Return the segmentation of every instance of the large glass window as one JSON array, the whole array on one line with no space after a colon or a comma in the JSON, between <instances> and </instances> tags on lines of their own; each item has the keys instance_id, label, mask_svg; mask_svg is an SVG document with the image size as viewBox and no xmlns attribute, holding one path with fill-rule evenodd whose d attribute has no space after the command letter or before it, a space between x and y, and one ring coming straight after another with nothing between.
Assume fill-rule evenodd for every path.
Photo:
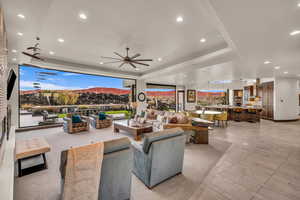
<instances>
[{"instance_id":1,"label":"large glass window","mask_svg":"<svg viewBox=\"0 0 300 200\"><path fill-rule=\"evenodd\" d=\"M135 89L135 81L136 80L95 75L67 72L47 69L25 65L19 65L19 80L20 120L20 127L36 126L41 125L50 125L58 123L62 123L64 117L69 113L78 113L83 115L87 115L99 113L101 111L122 111L128 114L128 106L133 99Z\"/></svg>"},{"instance_id":2,"label":"large glass window","mask_svg":"<svg viewBox=\"0 0 300 200\"><path fill-rule=\"evenodd\" d=\"M215 105L222 104L222 105L226 104L226 94L224 90L201 90L197 92L197 97L198 105L206 106L209 105Z\"/></svg>"},{"instance_id":3,"label":"large glass window","mask_svg":"<svg viewBox=\"0 0 300 200\"><path fill-rule=\"evenodd\" d=\"M163 85L151 84L147 84L147 90L146 88L147 98L148 108L159 110L170 111L175 111L176 109L176 86Z\"/></svg>"}]
</instances>

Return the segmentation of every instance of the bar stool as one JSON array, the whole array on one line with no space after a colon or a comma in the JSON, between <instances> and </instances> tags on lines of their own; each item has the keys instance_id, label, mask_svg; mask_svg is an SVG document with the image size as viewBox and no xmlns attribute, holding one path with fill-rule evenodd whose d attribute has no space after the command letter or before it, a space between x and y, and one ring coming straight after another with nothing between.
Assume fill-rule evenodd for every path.
<instances>
[{"instance_id":1,"label":"bar stool","mask_svg":"<svg viewBox=\"0 0 300 200\"><path fill-rule=\"evenodd\" d=\"M233 111L234 117L234 121L240 122L241 120L243 109L241 108L234 108Z\"/></svg>"},{"instance_id":2,"label":"bar stool","mask_svg":"<svg viewBox=\"0 0 300 200\"><path fill-rule=\"evenodd\" d=\"M251 108L247 109L247 121L250 122L254 123L258 121L257 118L257 114L256 109L249 109Z\"/></svg>"},{"instance_id":3,"label":"bar stool","mask_svg":"<svg viewBox=\"0 0 300 200\"><path fill-rule=\"evenodd\" d=\"M225 111L224 110L221 114L215 115L215 116L214 120L217 121L218 126L220 127L220 121L222 125L221 126L221 127L225 127L226 124L226 128L228 124L228 113ZM224 123L225 121L225 124Z\"/></svg>"}]
</instances>

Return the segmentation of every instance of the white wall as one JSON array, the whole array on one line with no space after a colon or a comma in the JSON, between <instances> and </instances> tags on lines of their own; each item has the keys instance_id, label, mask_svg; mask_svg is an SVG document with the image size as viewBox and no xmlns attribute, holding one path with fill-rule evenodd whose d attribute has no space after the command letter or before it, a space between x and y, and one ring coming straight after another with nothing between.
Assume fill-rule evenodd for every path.
<instances>
[{"instance_id":1,"label":"white wall","mask_svg":"<svg viewBox=\"0 0 300 200\"><path fill-rule=\"evenodd\" d=\"M276 77L275 79L274 86L274 120L294 120L299 118L299 112L298 91L298 81L297 79Z\"/></svg>"},{"instance_id":2,"label":"white wall","mask_svg":"<svg viewBox=\"0 0 300 200\"><path fill-rule=\"evenodd\" d=\"M232 106L234 105L234 90L229 90L229 105Z\"/></svg>"},{"instance_id":3,"label":"white wall","mask_svg":"<svg viewBox=\"0 0 300 200\"><path fill-rule=\"evenodd\" d=\"M144 110L147 106L147 105L146 101L142 102L141 103L138 99L138 95L141 91L142 92L146 95L146 82L143 80L137 80L136 83L136 100L138 105L137 110L137 114L140 114L142 110Z\"/></svg>"},{"instance_id":4,"label":"white wall","mask_svg":"<svg viewBox=\"0 0 300 200\"><path fill-rule=\"evenodd\" d=\"M298 80L297 87L297 95L299 96L300 95L300 80ZM298 102L298 113L300 116L300 108L299 101ZM299 98L298 96L298 100Z\"/></svg>"},{"instance_id":5,"label":"white wall","mask_svg":"<svg viewBox=\"0 0 300 200\"><path fill-rule=\"evenodd\" d=\"M185 110L189 111L190 110L195 110L195 105L196 107L198 99L197 95L197 91L199 91L195 88L187 88L185 91L185 102L186 102L185 106ZM196 102L194 103L188 103L187 100L187 93L188 95L187 90L196 90Z\"/></svg>"}]
</instances>

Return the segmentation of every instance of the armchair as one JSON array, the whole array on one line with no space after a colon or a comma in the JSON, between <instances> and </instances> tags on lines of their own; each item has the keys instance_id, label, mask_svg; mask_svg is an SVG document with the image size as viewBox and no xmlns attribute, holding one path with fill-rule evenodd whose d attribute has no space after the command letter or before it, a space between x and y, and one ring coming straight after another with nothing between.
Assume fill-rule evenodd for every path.
<instances>
[{"instance_id":1,"label":"armchair","mask_svg":"<svg viewBox=\"0 0 300 200\"><path fill-rule=\"evenodd\" d=\"M182 172L183 164L184 153L185 143L185 136L182 135L183 133L182 129L178 128L174 128L158 132L147 134L145 136L143 144L132 143L134 155L133 173L148 187L151 188L168 179Z\"/></svg>"},{"instance_id":2,"label":"armchair","mask_svg":"<svg viewBox=\"0 0 300 200\"><path fill-rule=\"evenodd\" d=\"M89 131L89 118L85 116L79 116L81 117L81 121L76 123L75 124L72 120L72 115L69 114L68 117L63 118L64 122L63 123L63 128L64 132L72 134L75 133L85 131Z\"/></svg>"},{"instance_id":3,"label":"armchair","mask_svg":"<svg viewBox=\"0 0 300 200\"><path fill-rule=\"evenodd\" d=\"M132 152L130 144L130 140L127 138L122 138L113 140L104 141L104 152L102 164L98 198L102 200L126 200L130 199L131 189L131 182L132 158ZM61 191L65 190L64 189L64 184L66 171L67 159L67 150L61 152L61 156L60 169L62 181L61 187Z\"/></svg>"},{"instance_id":4,"label":"armchair","mask_svg":"<svg viewBox=\"0 0 300 200\"><path fill-rule=\"evenodd\" d=\"M98 129L107 128L111 126L112 124L112 118L108 116L106 116L106 119L100 120L98 115L90 115L90 123L93 128Z\"/></svg>"}]
</instances>

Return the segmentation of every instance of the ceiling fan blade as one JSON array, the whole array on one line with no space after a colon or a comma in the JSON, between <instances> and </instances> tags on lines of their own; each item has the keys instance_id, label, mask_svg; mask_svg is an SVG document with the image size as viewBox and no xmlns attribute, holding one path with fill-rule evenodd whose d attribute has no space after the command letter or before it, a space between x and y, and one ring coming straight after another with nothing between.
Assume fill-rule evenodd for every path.
<instances>
[{"instance_id":1,"label":"ceiling fan blade","mask_svg":"<svg viewBox=\"0 0 300 200\"><path fill-rule=\"evenodd\" d=\"M40 48L36 47L28 47L27 50L32 50L37 51L35 50L40 50Z\"/></svg>"},{"instance_id":2,"label":"ceiling fan blade","mask_svg":"<svg viewBox=\"0 0 300 200\"><path fill-rule=\"evenodd\" d=\"M148 64L142 63L134 61L130 61L136 64L147 66L151 66Z\"/></svg>"},{"instance_id":3,"label":"ceiling fan blade","mask_svg":"<svg viewBox=\"0 0 300 200\"><path fill-rule=\"evenodd\" d=\"M101 56L101 58L108 59L118 60L122 60L123 59L110 57Z\"/></svg>"},{"instance_id":4,"label":"ceiling fan blade","mask_svg":"<svg viewBox=\"0 0 300 200\"><path fill-rule=\"evenodd\" d=\"M136 67L133 63L129 62L129 63L133 68L137 68Z\"/></svg>"},{"instance_id":5,"label":"ceiling fan blade","mask_svg":"<svg viewBox=\"0 0 300 200\"><path fill-rule=\"evenodd\" d=\"M132 59L133 59L138 57L142 55L138 53L133 56L129 58Z\"/></svg>"},{"instance_id":6,"label":"ceiling fan blade","mask_svg":"<svg viewBox=\"0 0 300 200\"><path fill-rule=\"evenodd\" d=\"M124 61L113 61L111 62L106 62L102 64L109 64L122 62Z\"/></svg>"},{"instance_id":7,"label":"ceiling fan blade","mask_svg":"<svg viewBox=\"0 0 300 200\"><path fill-rule=\"evenodd\" d=\"M125 64L126 64L124 61L123 64L122 62L120 66L119 64L119 68L120 68Z\"/></svg>"},{"instance_id":8,"label":"ceiling fan blade","mask_svg":"<svg viewBox=\"0 0 300 200\"><path fill-rule=\"evenodd\" d=\"M41 60L43 61L44 59L39 57L35 55L30 54L30 53L25 52L21 52L25 55L36 59Z\"/></svg>"},{"instance_id":9,"label":"ceiling fan blade","mask_svg":"<svg viewBox=\"0 0 300 200\"><path fill-rule=\"evenodd\" d=\"M36 56L34 55L32 55L32 57L39 60L44 61L44 59Z\"/></svg>"},{"instance_id":10,"label":"ceiling fan blade","mask_svg":"<svg viewBox=\"0 0 300 200\"><path fill-rule=\"evenodd\" d=\"M153 59L134 59L136 60L132 60L135 61L153 61Z\"/></svg>"},{"instance_id":11,"label":"ceiling fan blade","mask_svg":"<svg viewBox=\"0 0 300 200\"><path fill-rule=\"evenodd\" d=\"M123 56L116 52L114 52L114 54L122 58L125 58Z\"/></svg>"}]
</instances>

